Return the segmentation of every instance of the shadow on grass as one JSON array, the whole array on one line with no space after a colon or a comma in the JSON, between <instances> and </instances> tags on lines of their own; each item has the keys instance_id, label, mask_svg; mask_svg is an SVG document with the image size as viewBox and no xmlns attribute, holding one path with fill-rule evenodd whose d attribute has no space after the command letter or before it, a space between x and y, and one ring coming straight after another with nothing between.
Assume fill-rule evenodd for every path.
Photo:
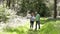
<instances>
[{"instance_id":1,"label":"shadow on grass","mask_svg":"<svg viewBox=\"0 0 60 34\"><path fill-rule=\"evenodd\" d=\"M28 29L27 34L40 34L40 31L38 30L29 30Z\"/></svg>"}]
</instances>

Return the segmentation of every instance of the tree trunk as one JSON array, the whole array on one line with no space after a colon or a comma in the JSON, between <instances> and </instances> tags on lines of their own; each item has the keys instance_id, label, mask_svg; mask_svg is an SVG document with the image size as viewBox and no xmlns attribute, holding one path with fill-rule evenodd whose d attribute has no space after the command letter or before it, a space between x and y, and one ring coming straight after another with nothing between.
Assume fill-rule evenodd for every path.
<instances>
[{"instance_id":1,"label":"tree trunk","mask_svg":"<svg viewBox=\"0 0 60 34\"><path fill-rule=\"evenodd\" d=\"M4 8L4 4L5 0L3 0L3 6Z\"/></svg>"},{"instance_id":2,"label":"tree trunk","mask_svg":"<svg viewBox=\"0 0 60 34\"><path fill-rule=\"evenodd\" d=\"M15 0L12 0L12 7L15 11Z\"/></svg>"},{"instance_id":3,"label":"tree trunk","mask_svg":"<svg viewBox=\"0 0 60 34\"><path fill-rule=\"evenodd\" d=\"M54 17L56 20L57 14L57 0L54 0Z\"/></svg>"},{"instance_id":4,"label":"tree trunk","mask_svg":"<svg viewBox=\"0 0 60 34\"><path fill-rule=\"evenodd\" d=\"M7 1L6 6L7 8L7 5L10 9L11 0L5 0Z\"/></svg>"}]
</instances>

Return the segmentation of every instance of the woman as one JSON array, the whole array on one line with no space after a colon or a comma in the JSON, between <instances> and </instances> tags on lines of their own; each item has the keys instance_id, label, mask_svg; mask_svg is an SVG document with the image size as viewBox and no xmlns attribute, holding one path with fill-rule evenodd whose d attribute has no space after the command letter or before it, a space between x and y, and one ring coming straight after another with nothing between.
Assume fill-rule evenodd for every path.
<instances>
[{"instance_id":1,"label":"woman","mask_svg":"<svg viewBox=\"0 0 60 34\"><path fill-rule=\"evenodd\" d=\"M30 24L30 28L33 29L34 19L35 21L34 13L31 13Z\"/></svg>"}]
</instances>

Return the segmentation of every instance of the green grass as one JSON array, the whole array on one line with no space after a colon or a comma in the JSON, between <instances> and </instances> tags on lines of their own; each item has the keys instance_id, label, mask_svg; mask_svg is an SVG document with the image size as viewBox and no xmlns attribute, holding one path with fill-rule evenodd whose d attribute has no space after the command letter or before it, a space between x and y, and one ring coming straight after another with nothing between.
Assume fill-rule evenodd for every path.
<instances>
[{"instance_id":1,"label":"green grass","mask_svg":"<svg viewBox=\"0 0 60 34\"><path fill-rule=\"evenodd\" d=\"M40 29L41 33L40 31L40 34L60 34L60 22L59 24L60 21L56 20L56 22L51 22L44 25L43 28Z\"/></svg>"},{"instance_id":2,"label":"green grass","mask_svg":"<svg viewBox=\"0 0 60 34\"><path fill-rule=\"evenodd\" d=\"M29 24L27 24L24 26L17 27L15 28L8 28L8 26L5 30L4 28L4 32L0 32L0 34L60 34L60 20L51 19L45 18L41 18L40 21L41 19L41 24L44 24L40 30L33 30L29 29ZM27 21L27 23L28 23L28 22Z\"/></svg>"},{"instance_id":3,"label":"green grass","mask_svg":"<svg viewBox=\"0 0 60 34\"><path fill-rule=\"evenodd\" d=\"M55 22L57 20L53 19L43 18L40 18L41 25L42 24L43 24L51 22Z\"/></svg>"},{"instance_id":4,"label":"green grass","mask_svg":"<svg viewBox=\"0 0 60 34\"><path fill-rule=\"evenodd\" d=\"M48 20L42 21L46 23L43 23L45 25L40 29L40 34L60 34L60 20L58 19L55 20L55 19L47 19ZM42 24L42 23L41 23Z\"/></svg>"}]
</instances>

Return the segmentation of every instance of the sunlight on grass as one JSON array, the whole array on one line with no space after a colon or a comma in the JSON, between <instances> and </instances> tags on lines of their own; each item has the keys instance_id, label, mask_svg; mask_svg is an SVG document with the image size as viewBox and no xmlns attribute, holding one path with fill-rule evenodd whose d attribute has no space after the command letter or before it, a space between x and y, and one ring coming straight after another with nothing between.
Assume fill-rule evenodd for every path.
<instances>
[{"instance_id":1,"label":"sunlight on grass","mask_svg":"<svg viewBox=\"0 0 60 34\"><path fill-rule=\"evenodd\" d=\"M49 18L40 18L40 20L47 20Z\"/></svg>"}]
</instances>

